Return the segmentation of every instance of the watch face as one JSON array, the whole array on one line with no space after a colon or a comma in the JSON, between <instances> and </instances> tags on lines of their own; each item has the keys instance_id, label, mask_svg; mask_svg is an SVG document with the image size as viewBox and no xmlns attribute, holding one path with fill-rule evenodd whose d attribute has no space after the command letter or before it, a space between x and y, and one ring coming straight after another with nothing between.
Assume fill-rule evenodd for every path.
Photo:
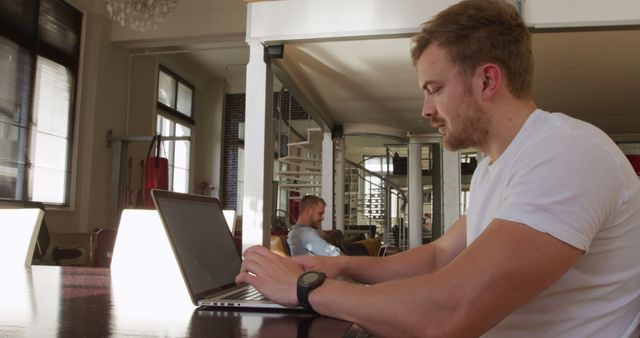
<instances>
[{"instance_id":1,"label":"watch face","mask_svg":"<svg viewBox=\"0 0 640 338\"><path fill-rule=\"evenodd\" d=\"M303 276L302 281L306 284L308 284L312 283L318 279L319 277L317 273L308 273Z\"/></svg>"}]
</instances>

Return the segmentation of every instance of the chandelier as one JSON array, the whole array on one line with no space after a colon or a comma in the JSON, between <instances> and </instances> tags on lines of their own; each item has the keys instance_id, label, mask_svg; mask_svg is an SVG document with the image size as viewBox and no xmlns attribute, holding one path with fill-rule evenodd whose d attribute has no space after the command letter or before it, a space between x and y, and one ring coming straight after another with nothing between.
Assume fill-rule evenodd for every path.
<instances>
[{"instance_id":1,"label":"chandelier","mask_svg":"<svg viewBox=\"0 0 640 338\"><path fill-rule=\"evenodd\" d=\"M177 0L105 0L107 11L112 19L123 27L127 26L133 30L143 32L157 28L158 23L164 22L167 18L177 6Z\"/></svg>"}]
</instances>

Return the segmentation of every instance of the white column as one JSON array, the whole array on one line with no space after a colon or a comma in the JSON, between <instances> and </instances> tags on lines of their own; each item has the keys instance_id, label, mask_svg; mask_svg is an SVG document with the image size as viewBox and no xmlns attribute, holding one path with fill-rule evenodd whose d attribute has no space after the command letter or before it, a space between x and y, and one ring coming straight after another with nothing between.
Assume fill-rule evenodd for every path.
<instances>
[{"instance_id":1,"label":"white column","mask_svg":"<svg viewBox=\"0 0 640 338\"><path fill-rule=\"evenodd\" d=\"M410 141L408 148L408 197L409 201L408 205L409 209L409 219L408 223L409 227L408 232L409 248L414 248L420 246L422 243L422 218L423 214L422 191L422 164L421 151L422 147L420 143L414 143Z\"/></svg>"},{"instance_id":2,"label":"white column","mask_svg":"<svg viewBox=\"0 0 640 338\"><path fill-rule=\"evenodd\" d=\"M442 179L443 185L443 217L444 231L446 232L454 222L458 220L460 216L460 202L461 180L460 166L459 151L442 151L442 171L443 175Z\"/></svg>"},{"instance_id":3,"label":"white column","mask_svg":"<svg viewBox=\"0 0 640 338\"><path fill-rule=\"evenodd\" d=\"M322 223L322 230L333 230L333 192L334 180L333 176L334 158L334 148L332 139L332 135L330 131L323 132L322 151L322 198L326 201L325 216L324 220Z\"/></svg>"},{"instance_id":4,"label":"white column","mask_svg":"<svg viewBox=\"0 0 640 338\"><path fill-rule=\"evenodd\" d=\"M245 144L244 191L243 203L242 244L243 250L254 245L264 245L268 247L270 242L273 166L273 131L272 106L273 96L272 84L273 80L270 65L264 62L264 46L258 42L249 42L250 48L250 57L246 72L246 89Z\"/></svg>"},{"instance_id":5,"label":"white column","mask_svg":"<svg viewBox=\"0 0 640 338\"><path fill-rule=\"evenodd\" d=\"M344 198L345 193L344 168L344 157L346 152L344 138L336 139L336 145L337 151L335 165L336 174L335 177L335 221L336 229L344 232L344 222L345 214L344 205L345 207Z\"/></svg>"}]
</instances>

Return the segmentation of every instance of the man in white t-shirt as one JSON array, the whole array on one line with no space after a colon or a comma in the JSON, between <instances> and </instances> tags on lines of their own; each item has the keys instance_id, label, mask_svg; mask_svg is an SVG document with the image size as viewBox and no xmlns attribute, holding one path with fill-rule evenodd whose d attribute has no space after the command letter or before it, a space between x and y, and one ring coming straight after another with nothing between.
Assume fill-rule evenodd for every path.
<instances>
[{"instance_id":1,"label":"man in white t-shirt","mask_svg":"<svg viewBox=\"0 0 640 338\"><path fill-rule=\"evenodd\" d=\"M532 98L533 59L530 34L514 7L501 0L466 0L453 5L423 25L414 39L411 52L424 98L422 114L440 132L444 146L451 150L474 147L487 155L473 174L468 211L440 238L433 242L399 254L381 258L359 257L311 257L279 258L262 247L249 248L237 281L250 283L280 304L307 306L322 314L355 322L376 336L503 337L639 337L640 307L640 183L627 159L607 135L592 125L558 113L549 113L537 108ZM340 274L371 285L356 285L334 279Z\"/></svg>"}]
</instances>

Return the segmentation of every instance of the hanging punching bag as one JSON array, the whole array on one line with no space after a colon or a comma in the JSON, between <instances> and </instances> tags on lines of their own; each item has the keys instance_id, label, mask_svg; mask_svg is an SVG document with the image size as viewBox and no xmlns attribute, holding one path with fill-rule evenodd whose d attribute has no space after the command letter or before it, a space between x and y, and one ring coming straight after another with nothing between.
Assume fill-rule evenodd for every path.
<instances>
[{"instance_id":1,"label":"hanging punching bag","mask_svg":"<svg viewBox=\"0 0 640 338\"><path fill-rule=\"evenodd\" d=\"M168 159L160 156L162 142L161 141L161 135L155 135L149 148L145 162L144 185L144 203L145 207L151 209L155 208L150 192L153 189L157 189L168 190ZM150 156L155 143L156 147L156 156Z\"/></svg>"}]
</instances>

